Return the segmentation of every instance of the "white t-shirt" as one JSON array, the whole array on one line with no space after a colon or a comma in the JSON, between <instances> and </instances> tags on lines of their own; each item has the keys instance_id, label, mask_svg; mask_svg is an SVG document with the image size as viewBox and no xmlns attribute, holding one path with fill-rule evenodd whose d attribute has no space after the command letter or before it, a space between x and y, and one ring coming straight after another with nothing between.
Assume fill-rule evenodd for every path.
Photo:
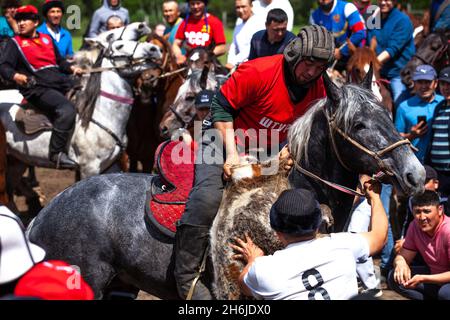
<instances>
[{"instance_id":1,"label":"white t-shirt","mask_svg":"<svg viewBox=\"0 0 450 320\"><path fill-rule=\"evenodd\" d=\"M253 14L244 24L241 19L241 23L237 22L233 35L233 41L230 47L227 62L231 64L236 65L243 62L248 59L250 51L251 44L251 40L254 34L258 31L265 29L265 26L260 24L257 18Z\"/></svg>"},{"instance_id":2,"label":"white t-shirt","mask_svg":"<svg viewBox=\"0 0 450 320\"><path fill-rule=\"evenodd\" d=\"M358 294L358 290L356 270L356 262L366 260L369 256L369 247L367 242L360 234L338 233L326 237L289 245L285 249L275 252L274 255L257 258L244 278L244 282L250 289L256 298L270 300L347 300Z\"/></svg>"}]
</instances>

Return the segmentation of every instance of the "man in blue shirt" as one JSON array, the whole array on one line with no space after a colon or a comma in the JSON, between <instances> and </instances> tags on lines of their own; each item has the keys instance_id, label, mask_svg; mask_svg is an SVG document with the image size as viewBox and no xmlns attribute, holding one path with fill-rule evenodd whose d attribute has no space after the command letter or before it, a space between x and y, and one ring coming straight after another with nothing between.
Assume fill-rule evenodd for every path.
<instances>
[{"instance_id":1,"label":"man in blue shirt","mask_svg":"<svg viewBox=\"0 0 450 320\"><path fill-rule=\"evenodd\" d=\"M319 8L312 12L309 23L324 26L328 31L332 32L335 39L336 48L335 51L335 58L339 61L335 67L336 70L340 71L344 70L350 54L346 41L348 38L356 47L360 46L366 37L366 29L364 21L357 8L353 3L349 3L341 0L318 0Z\"/></svg>"},{"instance_id":2,"label":"man in blue shirt","mask_svg":"<svg viewBox=\"0 0 450 320\"><path fill-rule=\"evenodd\" d=\"M436 72L432 66L428 65L419 65L416 69L412 78L414 82L414 90L416 94L412 97L400 104L396 112L395 125L397 129L403 137L408 138L419 151L415 154L421 162L424 163L426 151L431 140L431 131L428 127L428 123L432 123L434 112L436 107L444 98L434 92L438 84Z\"/></svg>"},{"instance_id":3,"label":"man in blue shirt","mask_svg":"<svg viewBox=\"0 0 450 320\"><path fill-rule=\"evenodd\" d=\"M0 16L0 38L5 37L12 37L18 32L18 28L17 23L14 18L15 12L17 8L21 6L21 0L5 0L2 4L2 10L3 16Z\"/></svg>"},{"instance_id":4,"label":"man in blue shirt","mask_svg":"<svg viewBox=\"0 0 450 320\"><path fill-rule=\"evenodd\" d=\"M287 30L288 18L287 14L282 9L272 9L267 13L266 30L262 30L255 33L252 38L250 52L248 60L252 60L258 58L282 53L291 40L295 39L295 35Z\"/></svg>"},{"instance_id":5,"label":"man in blue shirt","mask_svg":"<svg viewBox=\"0 0 450 320\"><path fill-rule=\"evenodd\" d=\"M54 41L57 47L60 54L63 58L69 58L73 56L72 38L70 33L65 29L61 27L61 22L64 11L64 5L62 1L58 0L46 0L42 7L42 10L45 21L42 25L37 28L38 32L50 35Z\"/></svg>"},{"instance_id":6,"label":"man in blue shirt","mask_svg":"<svg viewBox=\"0 0 450 320\"><path fill-rule=\"evenodd\" d=\"M413 56L415 53L415 48L413 34L413 26L408 16L400 11L395 6L398 0L378 0L378 4L381 12L381 27L368 28L368 44L374 36L377 40L377 44L376 52L379 60L382 65L381 76L390 81L391 88L395 105L398 105L408 97L408 93L405 86L401 81L400 72Z\"/></svg>"}]
</instances>

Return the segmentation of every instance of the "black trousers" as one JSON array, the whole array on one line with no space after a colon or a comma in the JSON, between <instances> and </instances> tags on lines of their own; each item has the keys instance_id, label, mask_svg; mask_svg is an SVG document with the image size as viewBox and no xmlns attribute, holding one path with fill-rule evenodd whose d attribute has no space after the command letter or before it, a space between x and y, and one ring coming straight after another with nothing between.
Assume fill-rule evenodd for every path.
<instances>
[{"instance_id":1,"label":"black trousers","mask_svg":"<svg viewBox=\"0 0 450 320\"><path fill-rule=\"evenodd\" d=\"M58 130L63 131L68 131L73 128L76 116L76 111L74 106L63 94L56 90L52 89L45 90L41 93L35 94L28 98L27 99L33 106L45 113L49 118L52 122L53 126Z\"/></svg>"}]
</instances>

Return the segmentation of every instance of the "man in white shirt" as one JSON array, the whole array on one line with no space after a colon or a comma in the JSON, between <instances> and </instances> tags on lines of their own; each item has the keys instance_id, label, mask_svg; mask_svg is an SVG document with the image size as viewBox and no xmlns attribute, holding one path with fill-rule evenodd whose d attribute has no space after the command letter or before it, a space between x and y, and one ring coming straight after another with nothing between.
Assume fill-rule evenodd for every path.
<instances>
[{"instance_id":1,"label":"man in white shirt","mask_svg":"<svg viewBox=\"0 0 450 320\"><path fill-rule=\"evenodd\" d=\"M262 25L263 30L265 28L265 24L267 17L268 12L273 9L281 9L287 13L288 19L288 23L287 30L292 31L294 23L294 12L292 6L288 0L257 0L253 2L253 12L259 21L259 25Z\"/></svg>"},{"instance_id":2,"label":"man in white shirt","mask_svg":"<svg viewBox=\"0 0 450 320\"><path fill-rule=\"evenodd\" d=\"M317 234L322 218L320 207L312 192L305 189L292 189L283 192L273 206L270 213L270 224L286 248L278 251L268 257L259 249L246 234L246 242L236 237L236 245L230 244L237 254L234 259L242 259L247 263L239 277L239 282L242 292L246 295L261 299L273 300L286 299L309 300L340 300L349 299L358 294L358 287L356 277L356 264L367 259L372 255L381 250L387 238L387 218L380 197L381 185L367 176L363 176L361 180L363 184L365 193L371 204L372 213L371 218L372 231L357 234L345 233L332 234L318 238Z\"/></svg>"},{"instance_id":3,"label":"man in white shirt","mask_svg":"<svg viewBox=\"0 0 450 320\"><path fill-rule=\"evenodd\" d=\"M257 20L252 11L252 0L235 0L235 8L238 19L233 34L233 40L230 46L228 54L228 58L226 66L230 70L237 65L245 61L249 57L251 40L254 33L264 28L258 26Z\"/></svg>"}]
</instances>

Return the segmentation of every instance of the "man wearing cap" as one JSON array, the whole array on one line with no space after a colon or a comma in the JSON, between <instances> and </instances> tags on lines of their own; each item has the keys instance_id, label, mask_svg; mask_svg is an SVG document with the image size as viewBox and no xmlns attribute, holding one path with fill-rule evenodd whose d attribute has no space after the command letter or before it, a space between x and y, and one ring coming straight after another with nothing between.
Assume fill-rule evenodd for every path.
<instances>
[{"instance_id":1,"label":"man wearing cap","mask_svg":"<svg viewBox=\"0 0 450 320\"><path fill-rule=\"evenodd\" d=\"M439 86L443 99L440 103L438 103L435 109L431 126L431 143L427 151L426 163L432 166L436 170L440 182L439 191L444 195L448 197L450 194L450 65L439 72Z\"/></svg>"},{"instance_id":2,"label":"man wearing cap","mask_svg":"<svg viewBox=\"0 0 450 320\"><path fill-rule=\"evenodd\" d=\"M15 82L23 96L32 104L48 115L53 123L53 129L50 141L49 152L49 158L57 168L76 168L77 164L68 157L66 148L74 125L76 114L75 107L64 95L73 85L68 74L81 74L82 70L69 64L59 53L51 37L36 30L39 23L38 11L34 6L28 5L18 8L15 17L19 27L19 34L8 41L3 55L0 59L0 75L7 80Z\"/></svg>"},{"instance_id":3,"label":"man wearing cap","mask_svg":"<svg viewBox=\"0 0 450 320\"><path fill-rule=\"evenodd\" d=\"M206 47L213 46L213 52L217 57L226 53L226 41L223 24L217 17L207 12L207 8L208 0L187 0L189 7L189 11L188 15L178 28L173 46L172 47L178 64L183 64L186 60L186 56L182 54L181 48L183 44L187 47L188 51L197 47Z\"/></svg>"},{"instance_id":4,"label":"man wearing cap","mask_svg":"<svg viewBox=\"0 0 450 320\"><path fill-rule=\"evenodd\" d=\"M419 65L414 72L412 79L414 83L414 90L416 94L412 97L400 104L396 111L395 124L396 128L403 137L409 139L416 148L419 149L416 155L421 162L424 163L426 151L431 139L431 130L428 130L428 123L432 122L436 105L443 100L443 97L435 93L438 84L436 72L432 66L428 65Z\"/></svg>"},{"instance_id":5,"label":"man wearing cap","mask_svg":"<svg viewBox=\"0 0 450 320\"><path fill-rule=\"evenodd\" d=\"M317 26L308 26L301 29L299 35L286 48L283 54L260 58L241 64L216 94L213 100L211 110L215 130L207 130L203 135L197 159L204 159L195 165L195 174L194 185L189 196L184 214L177 227L175 250L175 274L179 295L185 299L197 272L208 243L209 229L220 205L225 183L231 176L231 168L239 163L239 155L251 153L253 149L262 151L256 156L270 155L275 156L279 153L281 145L285 142L290 125L307 111L313 101L325 97L322 75L334 58L334 42L331 34L325 28ZM200 278L195 288L193 299L206 299L211 298L209 291Z\"/></svg>"},{"instance_id":6,"label":"man wearing cap","mask_svg":"<svg viewBox=\"0 0 450 320\"><path fill-rule=\"evenodd\" d=\"M295 37L293 33L287 30L288 15L281 9L273 9L267 13L266 28L265 30L260 30L253 35L250 46L250 51L248 59L251 60L261 57L284 53L283 52L285 48Z\"/></svg>"},{"instance_id":7,"label":"man wearing cap","mask_svg":"<svg viewBox=\"0 0 450 320\"><path fill-rule=\"evenodd\" d=\"M64 5L62 1L58 0L46 0L42 7L42 12L45 19L45 22L38 27L37 31L51 36L57 47L61 56L65 58L69 58L73 56L72 39L71 35L68 30L67 30L61 26L61 23L64 12Z\"/></svg>"},{"instance_id":8,"label":"man wearing cap","mask_svg":"<svg viewBox=\"0 0 450 320\"><path fill-rule=\"evenodd\" d=\"M318 230L322 219L322 215L319 204L311 191L304 189L293 189L284 191L273 205L270 214L270 224L280 240L286 247L269 256L265 256L263 251L253 243L252 239L246 235L245 239L236 238L236 244L229 245L235 252L234 258L243 260L246 264L239 277L239 283L243 294L259 299L274 300L346 300L358 295L358 287L356 275L357 263L365 261L371 256L380 251L386 241L387 233L387 219L380 197L381 185L367 176L363 176L360 180L363 184L365 193L371 205L371 230L367 232L355 233L335 233L322 237L318 237Z\"/></svg>"},{"instance_id":9,"label":"man wearing cap","mask_svg":"<svg viewBox=\"0 0 450 320\"><path fill-rule=\"evenodd\" d=\"M0 16L0 38L5 37L12 37L18 33L18 28L17 23L14 17L17 8L21 6L21 0L4 0L1 5L3 16Z\"/></svg>"}]
</instances>

